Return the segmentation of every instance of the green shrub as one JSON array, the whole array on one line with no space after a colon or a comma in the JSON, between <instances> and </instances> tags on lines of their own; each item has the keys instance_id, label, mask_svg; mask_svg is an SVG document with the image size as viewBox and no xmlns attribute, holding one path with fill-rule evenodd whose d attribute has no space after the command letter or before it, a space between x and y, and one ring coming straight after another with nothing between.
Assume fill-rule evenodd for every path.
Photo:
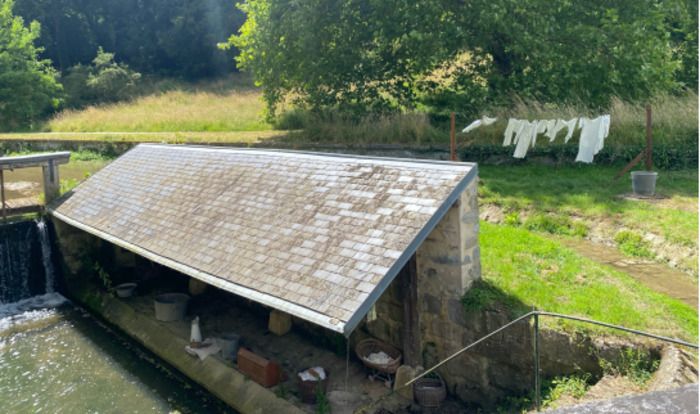
<instances>
[{"instance_id":1,"label":"green shrub","mask_svg":"<svg viewBox=\"0 0 700 414\"><path fill-rule=\"evenodd\" d=\"M0 130L14 130L28 128L32 128L34 123L41 117L46 115L58 106L61 89L61 85L56 81L57 73L51 66L50 61L40 59L39 55L42 50L35 46L35 42L40 36L40 25L36 22L32 22L27 28L22 18L13 15L13 0L0 1Z\"/></svg>"},{"instance_id":2,"label":"green shrub","mask_svg":"<svg viewBox=\"0 0 700 414\"><path fill-rule=\"evenodd\" d=\"M504 217L503 222L505 225L516 226L520 226L522 223L520 219L519 214L516 212L510 212L512 213L507 213Z\"/></svg>"},{"instance_id":3,"label":"green shrub","mask_svg":"<svg viewBox=\"0 0 700 414\"><path fill-rule=\"evenodd\" d=\"M640 234L633 231L626 230L622 230L615 235L614 240L618 245L618 248L625 254L629 256L653 259L655 255L651 249L648 241L644 240Z\"/></svg>"},{"instance_id":4,"label":"green shrub","mask_svg":"<svg viewBox=\"0 0 700 414\"><path fill-rule=\"evenodd\" d=\"M579 399L585 395L590 386L591 374L585 373L562 377L558 377L543 384L542 401L543 408L554 406L557 400L566 395L573 397L575 399Z\"/></svg>"},{"instance_id":5,"label":"green shrub","mask_svg":"<svg viewBox=\"0 0 700 414\"><path fill-rule=\"evenodd\" d=\"M553 234L570 236L585 237L588 232L587 226L583 223L579 222L575 222L565 216L553 215L536 214L531 216L525 221L524 226L526 229L531 230L541 231Z\"/></svg>"},{"instance_id":6,"label":"green shrub","mask_svg":"<svg viewBox=\"0 0 700 414\"><path fill-rule=\"evenodd\" d=\"M627 348L620 355L618 359L614 361L610 361L603 359L600 360L600 365L604 373L608 375L625 376L639 386L645 385L650 380L654 373L658 368L660 360L654 357L649 351L643 349Z\"/></svg>"},{"instance_id":7,"label":"green shrub","mask_svg":"<svg viewBox=\"0 0 700 414\"><path fill-rule=\"evenodd\" d=\"M141 75L122 63L117 63L114 59L114 54L105 52L100 46L91 66L77 65L72 67L62 79L67 97L66 104L70 107L82 107L90 104L115 102L131 98L137 94L137 88Z\"/></svg>"}]
</instances>

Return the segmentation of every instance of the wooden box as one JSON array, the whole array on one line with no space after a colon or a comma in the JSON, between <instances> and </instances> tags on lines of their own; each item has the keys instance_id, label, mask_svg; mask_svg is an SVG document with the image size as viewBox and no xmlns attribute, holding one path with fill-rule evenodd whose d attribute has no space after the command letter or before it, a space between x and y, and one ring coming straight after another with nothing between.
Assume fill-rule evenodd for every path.
<instances>
[{"instance_id":1,"label":"wooden box","mask_svg":"<svg viewBox=\"0 0 700 414\"><path fill-rule=\"evenodd\" d=\"M279 365L274 362L257 355L249 350L242 348L240 348L237 355L238 370L248 376L254 381L265 387L270 387L278 384L281 378L281 371Z\"/></svg>"}]
</instances>

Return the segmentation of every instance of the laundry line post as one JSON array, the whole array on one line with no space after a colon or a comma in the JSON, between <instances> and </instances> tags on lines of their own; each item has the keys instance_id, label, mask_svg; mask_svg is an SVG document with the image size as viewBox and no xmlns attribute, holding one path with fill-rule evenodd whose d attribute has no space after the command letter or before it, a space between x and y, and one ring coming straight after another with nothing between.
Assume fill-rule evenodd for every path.
<instances>
[{"instance_id":1,"label":"laundry line post","mask_svg":"<svg viewBox=\"0 0 700 414\"><path fill-rule=\"evenodd\" d=\"M450 161L457 161L456 148L455 113L456 112L451 112L450 117Z\"/></svg>"},{"instance_id":2,"label":"laundry line post","mask_svg":"<svg viewBox=\"0 0 700 414\"><path fill-rule=\"evenodd\" d=\"M652 130L652 109L650 104L647 104L646 107L646 171L652 171L652 149L653 145Z\"/></svg>"}]
</instances>

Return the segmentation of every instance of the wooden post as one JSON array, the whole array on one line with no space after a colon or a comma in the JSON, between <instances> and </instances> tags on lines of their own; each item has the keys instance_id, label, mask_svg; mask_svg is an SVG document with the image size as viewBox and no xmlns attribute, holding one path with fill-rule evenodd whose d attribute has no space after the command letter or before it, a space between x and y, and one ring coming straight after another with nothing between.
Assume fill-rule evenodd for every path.
<instances>
[{"instance_id":1,"label":"wooden post","mask_svg":"<svg viewBox=\"0 0 700 414\"><path fill-rule=\"evenodd\" d=\"M456 148L456 142L455 119L455 113L451 111L450 118L450 157L451 161L457 161Z\"/></svg>"},{"instance_id":2,"label":"wooden post","mask_svg":"<svg viewBox=\"0 0 700 414\"><path fill-rule=\"evenodd\" d=\"M2 214L3 220L6 220L6 207L5 198L4 177L4 170L0 168L0 197L2 205Z\"/></svg>"},{"instance_id":3,"label":"wooden post","mask_svg":"<svg viewBox=\"0 0 700 414\"><path fill-rule=\"evenodd\" d=\"M418 304L417 281L416 258L414 254L400 274L400 289L403 300L403 355L405 364L414 367L422 364L420 356L419 325Z\"/></svg>"},{"instance_id":4,"label":"wooden post","mask_svg":"<svg viewBox=\"0 0 700 414\"><path fill-rule=\"evenodd\" d=\"M60 183L58 170L58 166L53 160L49 160L47 164L42 166L43 174L44 191L45 199L45 204L48 204L60 195Z\"/></svg>"},{"instance_id":5,"label":"wooden post","mask_svg":"<svg viewBox=\"0 0 700 414\"><path fill-rule=\"evenodd\" d=\"M653 145L652 132L652 110L651 105L648 104L646 107L646 167L647 171L652 171L653 164L652 163L652 149Z\"/></svg>"}]
</instances>

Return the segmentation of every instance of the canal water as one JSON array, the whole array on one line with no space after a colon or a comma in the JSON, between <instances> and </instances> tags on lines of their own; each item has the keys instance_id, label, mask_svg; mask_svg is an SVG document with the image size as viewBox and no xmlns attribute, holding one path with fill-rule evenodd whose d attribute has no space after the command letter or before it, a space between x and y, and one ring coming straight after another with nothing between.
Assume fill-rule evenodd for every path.
<instances>
[{"instance_id":1,"label":"canal water","mask_svg":"<svg viewBox=\"0 0 700 414\"><path fill-rule=\"evenodd\" d=\"M0 413L233 413L222 402L163 363L150 353L54 291L55 282L46 226L41 222L28 222L0 226L0 396Z\"/></svg>"}]
</instances>

